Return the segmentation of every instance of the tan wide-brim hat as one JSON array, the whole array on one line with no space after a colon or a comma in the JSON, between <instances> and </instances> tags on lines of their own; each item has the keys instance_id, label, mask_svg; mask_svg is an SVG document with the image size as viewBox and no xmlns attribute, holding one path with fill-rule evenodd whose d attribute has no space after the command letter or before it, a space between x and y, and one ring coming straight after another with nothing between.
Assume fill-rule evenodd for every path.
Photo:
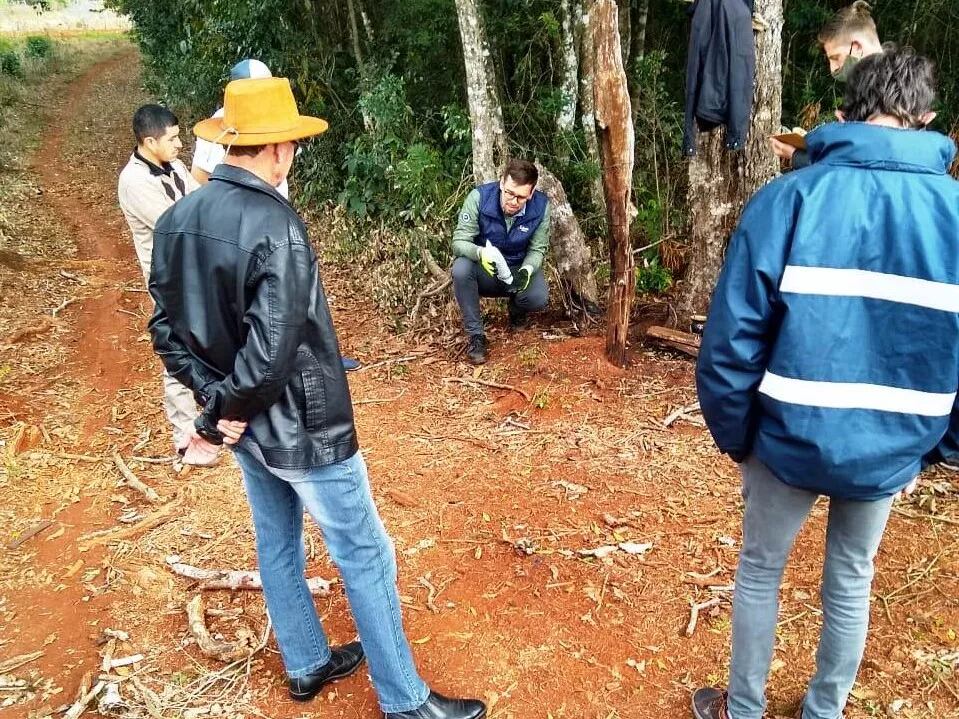
<instances>
[{"instance_id":1,"label":"tan wide-brim hat","mask_svg":"<svg viewBox=\"0 0 959 719\"><path fill-rule=\"evenodd\" d=\"M264 145L298 140L321 134L328 129L328 123L323 119L299 114L288 78L258 78L236 80L229 83L225 88L223 116L204 120L194 125L194 133L199 138L222 145L245 146Z\"/></svg>"}]
</instances>

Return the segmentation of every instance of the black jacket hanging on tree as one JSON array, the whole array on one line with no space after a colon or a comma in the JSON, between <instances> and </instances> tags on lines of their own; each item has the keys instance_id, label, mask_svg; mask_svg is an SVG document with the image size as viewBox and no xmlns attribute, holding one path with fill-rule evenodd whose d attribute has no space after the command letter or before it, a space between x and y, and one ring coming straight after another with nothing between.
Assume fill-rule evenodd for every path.
<instances>
[{"instance_id":1,"label":"black jacket hanging on tree","mask_svg":"<svg viewBox=\"0 0 959 719\"><path fill-rule=\"evenodd\" d=\"M692 20L688 53L685 124L683 152L687 157L696 153L696 130L708 131L720 125L726 125L726 149L739 151L744 146L750 121L755 71L755 52L752 25L752 0L696 0L691 10Z\"/></svg>"}]
</instances>

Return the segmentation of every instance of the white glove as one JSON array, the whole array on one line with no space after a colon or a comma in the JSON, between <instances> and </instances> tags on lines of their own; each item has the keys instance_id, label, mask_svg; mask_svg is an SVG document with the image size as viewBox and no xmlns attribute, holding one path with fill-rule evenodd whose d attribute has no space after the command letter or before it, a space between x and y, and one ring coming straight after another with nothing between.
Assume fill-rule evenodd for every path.
<instances>
[{"instance_id":1,"label":"white glove","mask_svg":"<svg viewBox=\"0 0 959 719\"><path fill-rule=\"evenodd\" d=\"M513 279L511 271L505 259L499 249L495 247L487 240L486 245L480 248L480 263L484 270L491 276L495 276L501 281L507 284L511 284Z\"/></svg>"}]
</instances>

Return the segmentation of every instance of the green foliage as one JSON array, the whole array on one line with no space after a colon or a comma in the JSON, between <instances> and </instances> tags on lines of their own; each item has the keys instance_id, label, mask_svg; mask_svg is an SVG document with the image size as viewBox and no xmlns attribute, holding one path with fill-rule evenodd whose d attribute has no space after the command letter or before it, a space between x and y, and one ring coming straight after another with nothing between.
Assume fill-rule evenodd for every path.
<instances>
[{"instance_id":1,"label":"green foliage","mask_svg":"<svg viewBox=\"0 0 959 719\"><path fill-rule=\"evenodd\" d=\"M0 37L0 75L5 75L10 77L19 78L23 77L23 70L21 58L18 52L10 42Z\"/></svg>"},{"instance_id":2,"label":"green foliage","mask_svg":"<svg viewBox=\"0 0 959 719\"><path fill-rule=\"evenodd\" d=\"M230 66L248 56L265 61L276 75L289 77L302 111L329 119L331 128L297 160L292 183L298 205L336 210L336 225L328 234L334 258L375 270L381 280L368 287L383 308L408 307L426 278L420 250L427 247L441 265L448 259L449 238L457 207L471 184L471 127L455 3L446 0L369 0L357 3L356 38L345 0L106 0L107 4L132 18L145 63L147 84L157 96L176 108L184 122L210 114L219 104ZM632 200L638 211L632 234L635 247L643 247L636 285L641 292L662 292L673 282L668 268L681 264L686 215L686 164L681 156L689 5L675 0L650 0L643 44L636 42L636 2L618 4L633 17L632 56L624 59L632 94L636 150ZM558 176L588 237L596 238L597 276L604 272L605 217L592 200L600 169L580 122L572 131L557 132L557 116L571 98L563 97L563 16L556 0L480 0L512 154L540 160ZM815 38L824 20L847 0L790 0L786 5L783 38L783 115L785 125L800 124L801 117L827 117L840 97ZM959 3L942 0L883 0L875 5L882 39L910 43L937 61L941 91L939 129L949 129L959 122L959 46L952 35L959 22ZM0 44L0 76L17 71L20 54L8 44Z\"/></svg>"},{"instance_id":3,"label":"green foliage","mask_svg":"<svg viewBox=\"0 0 959 719\"><path fill-rule=\"evenodd\" d=\"M672 273L660 264L657 258L636 267L635 272L636 291L640 294L653 293L662 293L666 291L672 286L673 280Z\"/></svg>"},{"instance_id":4,"label":"green foliage","mask_svg":"<svg viewBox=\"0 0 959 719\"><path fill-rule=\"evenodd\" d=\"M48 36L28 36L25 42L25 52L28 57L39 59L45 59L53 55L54 43Z\"/></svg>"}]
</instances>

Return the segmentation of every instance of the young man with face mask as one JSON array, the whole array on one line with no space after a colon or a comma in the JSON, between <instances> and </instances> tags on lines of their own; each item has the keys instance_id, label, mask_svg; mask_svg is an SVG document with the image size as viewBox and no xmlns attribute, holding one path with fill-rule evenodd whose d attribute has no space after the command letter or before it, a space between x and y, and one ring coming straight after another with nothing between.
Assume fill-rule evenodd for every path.
<instances>
[{"instance_id":1,"label":"young man with face mask","mask_svg":"<svg viewBox=\"0 0 959 719\"><path fill-rule=\"evenodd\" d=\"M852 70L862 58L878 53L883 49L871 11L870 5L864 0L858 0L852 4L839 10L821 30L818 39L828 62L830 72L836 82L841 84L846 82ZM809 165L809 153L805 150L795 148L774 138L770 138L770 143L774 153L780 158L788 162L793 169L799 169Z\"/></svg>"},{"instance_id":2,"label":"young man with face mask","mask_svg":"<svg viewBox=\"0 0 959 719\"><path fill-rule=\"evenodd\" d=\"M946 173L957 151L949 137L923 129L932 121L935 96L932 62L907 50L889 49L862 59L849 76L839 122L823 125L807 135L812 166L774 179L751 199L732 238L710 309L697 365L697 387L704 418L720 450L740 464L745 511L742 543L733 596L732 649L728 694L712 687L698 690L692 699L695 719L762 719L765 706L765 689L775 645L780 585L794 539L821 495L829 499L821 593L823 617L815 670L800 708L801 719L840 718L861 663L867 634L873 563L896 494L911 489L922 467L959 455L959 184Z\"/></svg>"}]
</instances>

